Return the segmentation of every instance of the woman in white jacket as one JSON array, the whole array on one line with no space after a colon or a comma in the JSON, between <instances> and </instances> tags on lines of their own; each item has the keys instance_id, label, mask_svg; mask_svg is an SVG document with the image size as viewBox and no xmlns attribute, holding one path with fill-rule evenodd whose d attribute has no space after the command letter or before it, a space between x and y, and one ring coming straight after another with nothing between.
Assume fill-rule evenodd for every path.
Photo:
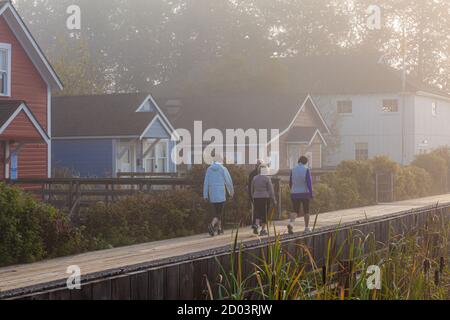
<instances>
[{"instance_id":1,"label":"woman in white jacket","mask_svg":"<svg viewBox=\"0 0 450 320\"><path fill-rule=\"evenodd\" d=\"M204 181L204 199L210 202L213 208L212 213L213 218L211 223L208 227L209 234L212 236L218 235L223 234L222 222L223 220L224 208L227 198L227 191L231 199L234 195L234 189L232 179L227 168L222 165L219 161L215 161L207 170Z\"/></svg>"}]
</instances>

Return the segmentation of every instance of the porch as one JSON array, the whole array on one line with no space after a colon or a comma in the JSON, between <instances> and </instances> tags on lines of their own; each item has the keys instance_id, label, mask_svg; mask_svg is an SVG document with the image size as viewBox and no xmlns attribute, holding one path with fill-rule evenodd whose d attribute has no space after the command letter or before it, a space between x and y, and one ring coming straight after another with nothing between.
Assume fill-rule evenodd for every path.
<instances>
[{"instance_id":1,"label":"porch","mask_svg":"<svg viewBox=\"0 0 450 320\"><path fill-rule=\"evenodd\" d=\"M176 166L171 159L171 153L174 143L174 142L167 138L145 138L141 139L118 139L113 142L115 158L115 169L114 167L115 176L130 176L134 174L146 175L150 176L152 175L156 176L161 175L172 174L177 173Z\"/></svg>"},{"instance_id":2,"label":"porch","mask_svg":"<svg viewBox=\"0 0 450 320\"><path fill-rule=\"evenodd\" d=\"M27 158L24 160L21 156L21 152L28 144L41 145L47 147L50 142L48 135L40 125L25 103L21 101L0 101L0 179L10 179L14 180L19 178L19 173L20 169L19 158L21 157L21 161L25 160L30 163L41 160L43 159L33 159L27 153L22 156ZM36 158L41 156L46 158L47 154L39 154L34 157Z\"/></svg>"}]
</instances>

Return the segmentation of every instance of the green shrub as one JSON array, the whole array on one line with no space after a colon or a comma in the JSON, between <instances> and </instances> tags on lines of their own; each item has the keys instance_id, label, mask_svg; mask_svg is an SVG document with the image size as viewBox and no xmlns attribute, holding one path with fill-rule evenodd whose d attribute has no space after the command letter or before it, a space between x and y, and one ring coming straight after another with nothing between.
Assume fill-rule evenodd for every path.
<instances>
[{"instance_id":1,"label":"green shrub","mask_svg":"<svg viewBox=\"0 0 450 320\"><path fill-rule=\"evenodd\" d=\"M395 200L404 200L413 198L417 198L426 196L430 194L432 189L432 178L427 171L421 168L413 166L409 166L405 167L402 167L398 170L396 175L394 188L395 192Z\"/></svg>"},{"instance_id":2,"label":"green shrub","mask_svg":"<svg viewBox=\"0 0 450 320\"><path fill-rule=\"evenodd\" d=\"M362 206L373 204L375 200L375 192L374 169L371 161L343 161L337 168L337 175L342 178L348 178L353 180L356 185L357 191L359 194L359 205Z\"/></svg>"},{"instance_id":3,"label":"green shrub","mask_svg":"<svg viewBox=\"0 0 450 320\"><path fill-rule=\"evenodd\" d=\"M416 158L412 164L413 166L421 168L427 171L431 176L433 180L432 191L433 193L437 193L446 192L448 188L447 189L448 166L445 159L442 158L440 154L433 152L434 153L420 155L416 157Z\"/></svg>"},{"instance_id":4,"label":"green shrub","mask_svg":"<svg viewBox=\"0 0 450 320\"><path fill-rule=\"evenodd\" d=\"M323 183L319 183L314 186L314 198L312 202L312 213L323 213L333 211L336 207L336 191L327 184Z\"/></svg>"},{"instance_id":5,"label":"green shrub","mask_svg":"<svg viewBox=\"0 0 450 320\"><path fill-rule=\"evenodd\" d=\"M164 239L186 236L204 232L208 217L204 201L195 192L187 190L179 190L156 193L148 195L140 195L127 198L116 203L110 204L99 203L91 208L84 210L76 218L77 223L82 229L84 237L89 240L89 248L94 250L135 244Z\"/></svg>"},{"instance_id":6,"label":"green shrub","mask_svg":"<svg viewBox=\"0 0 450 320\"><path fill-rule=\"evenodd\" d=\"M0 183L0 266L9 265L19 263L32 262L51 257L74 253L80 244L81 240L76 232L72 232L65 217L57 210L50 206L39 203L35 199L16 188L12 188Z\"/></svg>"},{"instance_id":7,"label":"green shrub","mask_svg":"<svg viewBox=\"0 0 450 320\"><path fill-rule=\"evenodd\" d=\"M346 209L351 208L358 207L361 202L361 197L358 191L358 185L355 179L349 177L343 176L338 173L334 173L323 177L323 183L327 184L333 191L335 196L334 199L334 210ZM321 201L327 201L326 199Z\"/></svg>"}]
</instances>

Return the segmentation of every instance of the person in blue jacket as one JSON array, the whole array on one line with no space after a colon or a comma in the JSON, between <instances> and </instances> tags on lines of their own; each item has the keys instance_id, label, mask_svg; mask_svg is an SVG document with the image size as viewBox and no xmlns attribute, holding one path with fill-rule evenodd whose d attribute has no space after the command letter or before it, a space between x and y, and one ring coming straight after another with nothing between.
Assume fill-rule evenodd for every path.
<instances>
[{"instance_id":1,"label":"person in blue jacket","mask_svg":"<svg viewBox=\"0 0 450 320\"><path fill-rule=\"evenodd\" d=\"M234 195L234 190L232 178L227 168L222 165L220 161L215 161L207 170L204 181L204 199L210 202L213 208L212 213L213 217L211 223L208 227L208 231L211 236L219 235L223 234L222 222L223 220L224 208L227 198L227 191L231 199Z\"/></svg>"},{"instance_id":2,"label":"person in blue jacket","mask_svg":"<svg viewBox=\"0 0 450 320\"><path fill-rule=\"evenodd\" d=\"M293 205L294 209L294 213L290 217L290 222L288 225L288 230L289 234L294 234L294 223L296 219L301 213L301 207L303 207L304 216L305 224L305 232L310 232L309 226L310 214L309 210L310 208L310 201L313 197L312 179L310 170L307 166L308 162L308 158L302 156L299 160L298 165L291 171L290 180L291 198Z\"/></svg>"}]
</instances>

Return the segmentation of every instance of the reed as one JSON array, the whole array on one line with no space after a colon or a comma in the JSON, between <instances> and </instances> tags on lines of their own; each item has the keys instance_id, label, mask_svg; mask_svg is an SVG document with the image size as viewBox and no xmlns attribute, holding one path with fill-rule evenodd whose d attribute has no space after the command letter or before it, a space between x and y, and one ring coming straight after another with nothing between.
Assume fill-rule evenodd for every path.
<instances>
[{"instance_id":1,"label":"reed","mask_svg":"<svg viewBox=\"0 0 450 320\"><path fill-rule=\"evenodd\" d=\"M243 248L235 237L229 270L220 265L219 297L215 297L210 293L211 298L241 300L250 299L269 300L450 300L450 271L448 265L449 254L450 224L448 216L437 210L431 214L426 226L413 228L407 232L399 233L391 229L387 241L379 242L375 233L364 234L356 228L349 230L347 238L338 242L336 230L326 244L326 249L320 263L315 260L311 248L304 244L297 244L289 251L274 227L272 233L273 242L258 255L250 257L252 268L247 274L243 271ZM380 289L375 289L367 284L377 284L373 281L374 271L380 271Z\"/></svg>"}]
</instances>

